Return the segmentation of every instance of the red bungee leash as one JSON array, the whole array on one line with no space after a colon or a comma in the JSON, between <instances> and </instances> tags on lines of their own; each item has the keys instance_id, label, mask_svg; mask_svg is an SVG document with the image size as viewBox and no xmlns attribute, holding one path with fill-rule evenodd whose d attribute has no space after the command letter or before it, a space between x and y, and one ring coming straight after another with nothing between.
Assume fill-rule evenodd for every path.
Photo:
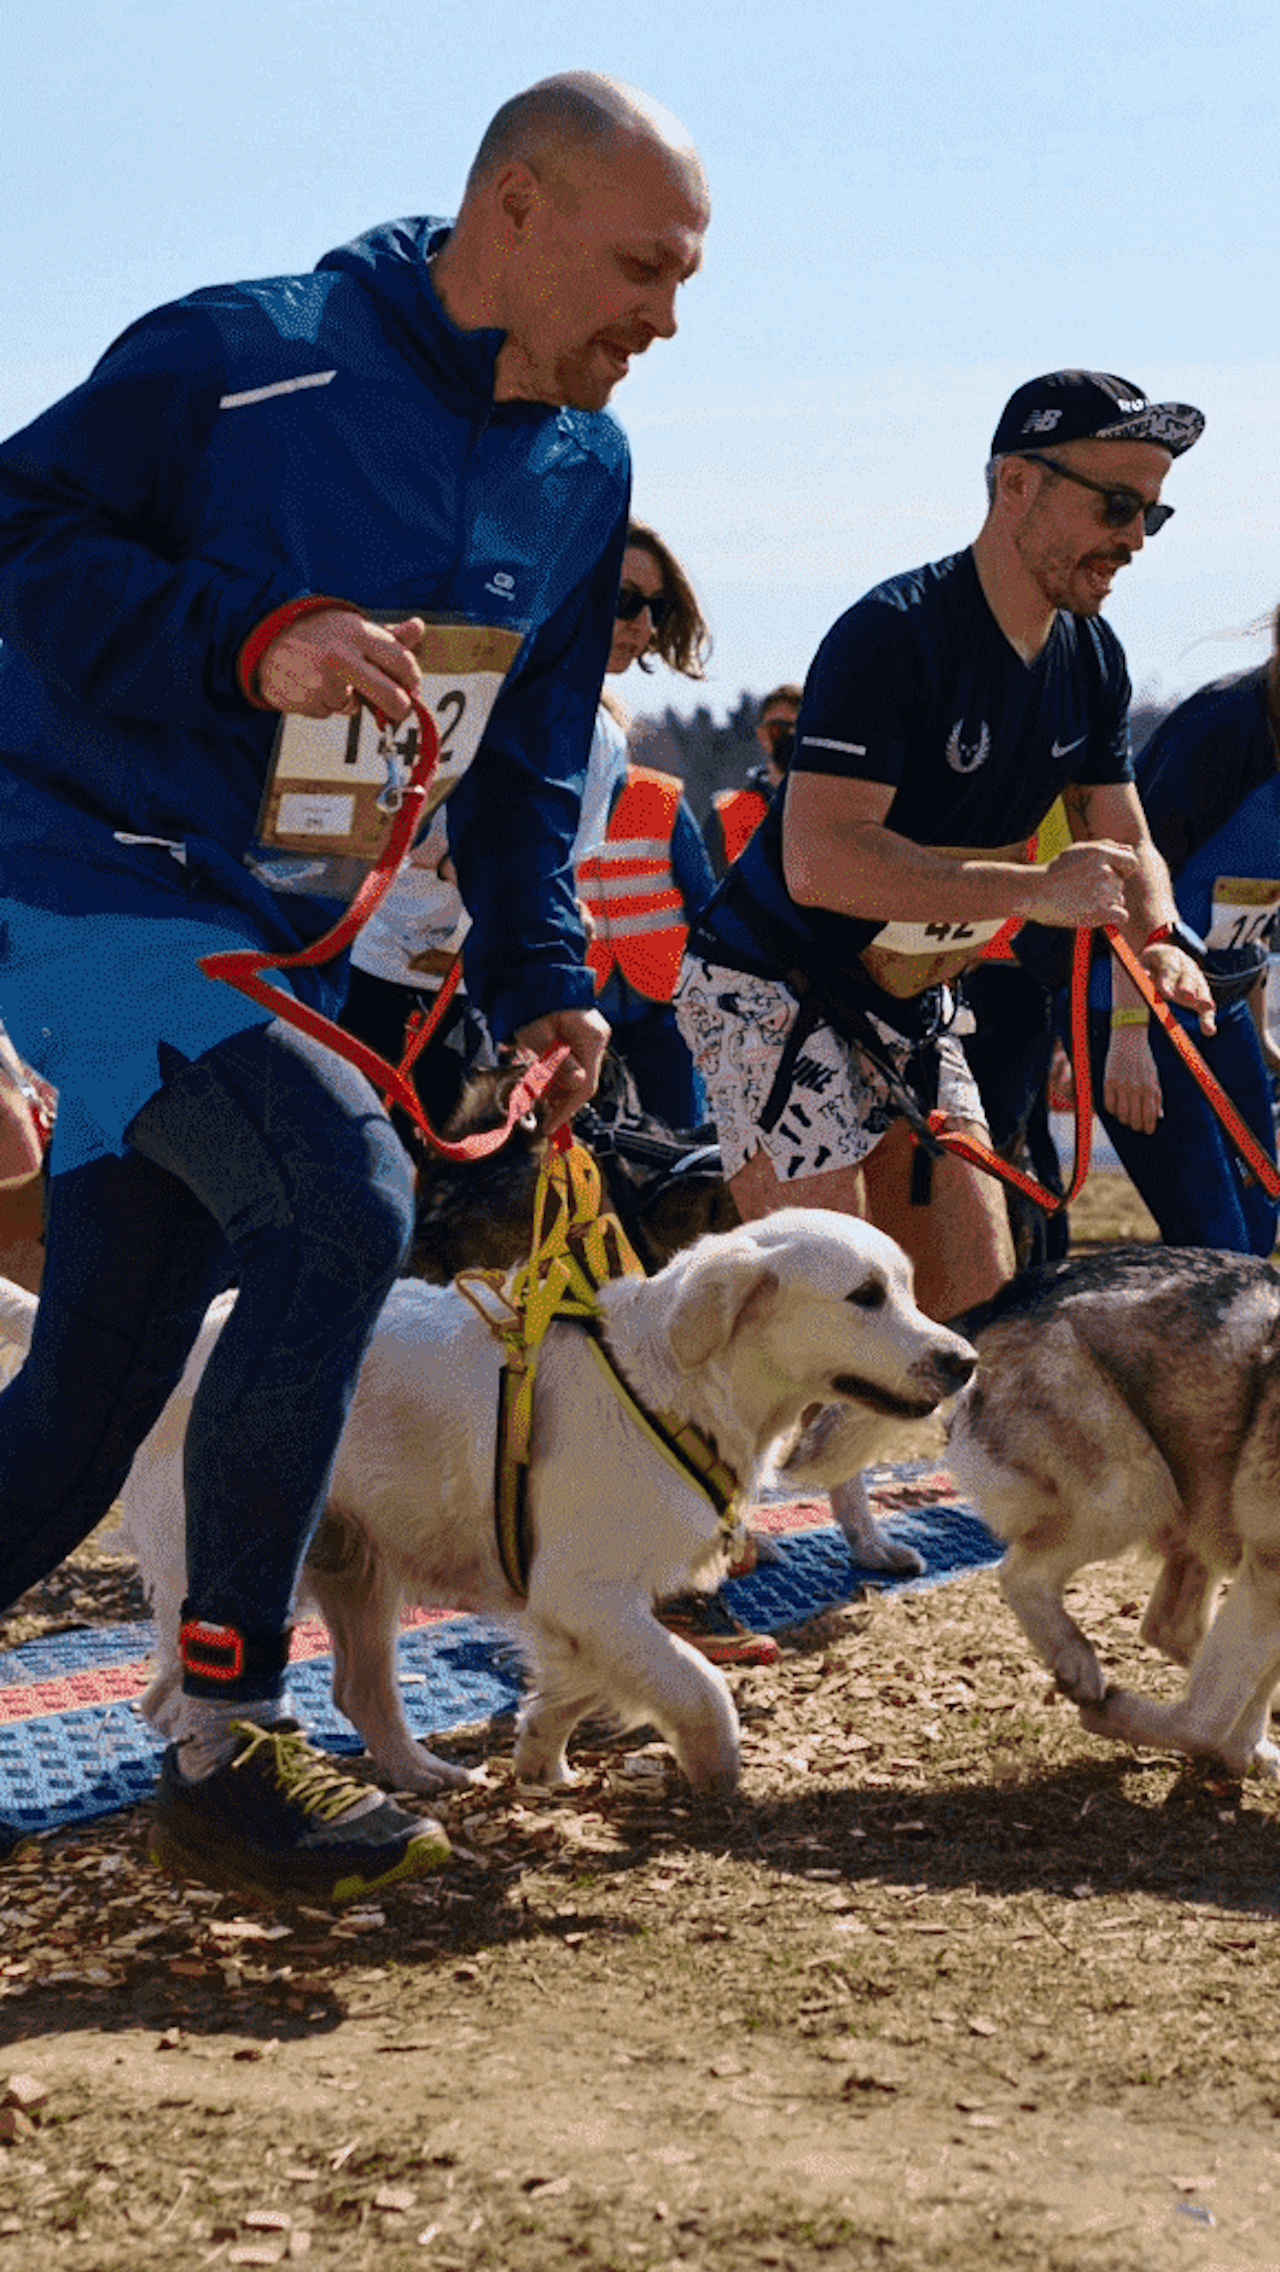
<instances>
[{"instance_id":1,"label":"red bungee leash","mask_svg":"<svg viewBox=\"0 0 1280 2272\"><path fill-rule=\"evenodd\" d=\"M454 1142L442 1138L429 1122L409 1076L420 1053L436 1028L459 982L460 960L455 960L429 1013L410 1020L408 1043L398 1067L261 973L265 972L325 964L347 946L373 914L393 882L422 818L429 787L439 760L439 739L433 717L412 694L409 699L420 729L419 749L385 846L339 921L309 946L291 953L272 954L253 949L222 952L200 958L200 967L208 978L222 980L358 1067L377 1090L406 1113L429 1146L447 1160L470 1161L500 1150L517 1121L528 1114L549 1086L569 1052L564 1044L547 1051L527 1068L512 1089L501 1125ZM389 721L375 709L376 721L385 733Z\"/></svg>"},{"instance_id":2,"label":"red bungee leash","mask_svg":"<svg viewBox=\"0 0 1280 2272\"><path fill-rule=\"evenodd\" d=\"M1092 1144L1093 1090L1088 1028L1088 988L1092 933L1084 928L1075 933L1069 1001L1070 1054L1074 1073L1075 1096L1073 1173L1068 1190L1056 1193L976 1140L947 1130L945 1114L935 1110L929 1116L930 1135L945 1149L1019 1189L1048 1214L1063 1210L1077 1197L1088 1173ZM1104 926L1107 943L1166 1032L1242 1159L1271 1198L1280 1198L1280 1174L1153 983L1139 959L1113 926Z\"/></svg>"},{"instance_id":3,"label":"red bungee leash","mask_svg":"<svg viewBox=\"0 0 1280 2272\"><path fill-rule=\"evenodd\" d=\"M1158 1018L1169 1039L1193 1075L1229 1138L1270 1198L1280 1198L1280 1174L1229 1097L1214 1076L1185 1029L1180 1025L1168 1003L1157 993L1150 978L1132 950L1112 927L1105 932L1111 949Z\"/></svg>"},{"instance_id":4,"label":"red bungee leash","mask_svg":"<svg viewBox=\"0 0 1280 2272\"><path fill-rule=\"evenodd\" d=\"M1069 1001L1070 1054L1075 1074L1074 1164L1069 1189L1057 1193L1025 1171L1002 1159L988 1144L949 1129L946 1114L936 1108L928 1114L928 1130L938 1146L1016 1188L1049 1215L1064 1209L1077 1197L1087 1177L1092 1149L1093 1094L1088 1035L1088 976L1091 953L1091 932L1081 929L1075 933Z\"/></svg>"}]
</instances>

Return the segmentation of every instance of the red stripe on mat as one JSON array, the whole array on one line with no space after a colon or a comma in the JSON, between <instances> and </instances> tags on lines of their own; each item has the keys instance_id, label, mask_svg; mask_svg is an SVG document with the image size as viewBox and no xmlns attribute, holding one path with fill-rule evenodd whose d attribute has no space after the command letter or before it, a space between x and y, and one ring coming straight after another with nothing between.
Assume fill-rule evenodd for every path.
<instances>
[{"instance_id":1,"label":"red stripe on mat","mask_svg":"<svg viewBox=\"0 0 1280 2272\"><path fill-rule=\"evenodd\" d=\"M45 1717L56 1713L130 1699L140 1694L147 1686L151 1673L146 1659L61 1676L0 1691L0 1724Z\"/></svg>"},{"instance_id":2,"label":"red stripe on mat","mask_svg":"<svg viewBox=\"0 0 1280 2272\"><path fill-rule=\"evenodd\" d=\"M151 1679L150 1659L141 1657L0 1689L0 1724L129 1700L142 1694ZM749 1519L752 1528L768 1534L785 1535L831 1524L830 1505L824 1498L754 1506ZM328 1632L319 1619L301 1620L294 1629L290 1660L303 1661L331 1653ZM418 1607L405 1613L402 1622L409 1627L447 1622L463 1613L454 1610ZM878 1500L882 1494L873 1483L873 1494Z\"/></svg>"},{"instance_id":3,"label":"red stripe on mat","mask_svg":"<svg viewBox=\"0 0 1280 2272\"><path fill-rule=\"evenodd\" d=\"M93 1667L27 1684L0 1689L0 1724L132 1699L145 1691L153 1672L150 1658L141 1657L107 1666ZM331 1653L329 1634L320 1620L300 1620L293 1633L290 1661L304 1661ZM407 1626L430 1625L450 1621L462 1613L443 1609L413 1608L401 1620Z\"/></svg>"},{"instance_id":4,"label":"red stripe on mat","mask_svg":"<svg viewBox=\"0 0 1280 2272\"><path fill-rule=\"evenodd\" d=\"M776 1505L766 1504L752 1507L747 1521L751 1530L772 1534L785 1534L830 1525L832 1518L830 1504L825 1500L799 1501Z\"/></svg>"}]
</instances>

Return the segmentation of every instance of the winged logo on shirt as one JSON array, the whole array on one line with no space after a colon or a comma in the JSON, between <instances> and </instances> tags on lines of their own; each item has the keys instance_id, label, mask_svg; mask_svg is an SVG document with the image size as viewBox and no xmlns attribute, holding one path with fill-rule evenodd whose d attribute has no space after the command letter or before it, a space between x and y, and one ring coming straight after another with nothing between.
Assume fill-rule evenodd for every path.
<instances>
[{"instance_id":1,"label":"winged logo on shirt","mask_svg":"<svg viewBox=\"0 0 1280 2272\"><path fill-rule=\"evenodd\" d=\"M946 761L952 770L963 775L975 772L988 760L991 744L990 730L985 721L980 727L977 742L963 741L964 721L959 719L954 726L946 744Z\"/></svg>"}]
</instances>

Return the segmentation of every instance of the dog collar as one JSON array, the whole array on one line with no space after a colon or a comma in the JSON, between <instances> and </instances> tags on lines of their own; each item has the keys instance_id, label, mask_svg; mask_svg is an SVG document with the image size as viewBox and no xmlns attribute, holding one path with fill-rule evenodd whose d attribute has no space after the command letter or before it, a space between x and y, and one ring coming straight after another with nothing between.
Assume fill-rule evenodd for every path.
<instances>
[{"instance_id":1,"label":"dog collar","mask_svg":"<svg viewBox=\"0 0 1280 2272\"><path fill-rule=\"evenodd\" d=\"M714 1443L690 1422L680 1422L670 1415L651 1411L640 1399L597 1330L589 1332L589 1343L594 1358L632 1418L674 1468L704 1493L714 1507L726 1538L736 1529L740 1512L741 1484L734 1470L721 1458Z\"/></svg>"},{"instance_id":2,"label":"dog collar","mask_svg":"<svg viewBox=\"0 0 1280 2272\"><path fill-rule=\"evenodd\" d=\"M506 1284L498 1272L463 1272L456 1283L504 1346L505 1360L500 1378L494 1480L495 1542L506 1581L521 1599L527 1598L532 1542L527 1499L534 1381L542 1339L553 1318L582 1326L594 1358L638 1426L686 1482L692 1482L712 1503L727 1541L739 1522L740 1482L709 1439L691 1423L651 1412L630 1386L604 1341L598 1295L602 1285L623 1275L646 1275L615 1216L600 1214L600 1181L597 1166L581 1146L555 1153L539 1180L531 1260ZM557 1214L548 1229L545 1222L553 1198Z\"/></svg>"},{"instance_id":3,"label":"dog collar","mask_svg":"<svg viewBox=\"0 0 1280 2272\"><path fill-rule=\"evenodd\" d=\"M726 1544L739 1526L742 1493L739 1479L708 1438L691 1423L649 1410L627 1381L594 1322L578 1317L565 1318L581 1327L594 1360L633 1421L684 1481L699 1489L714 1507ZM529 1376L507 1363L500 1377L494 1493L496 1546L506 1582L521 1599L526 1599L533 1552L532 1526L528 1506L528 1437L520 1407L520 1390Z\"/></svg>"}]
</instances>

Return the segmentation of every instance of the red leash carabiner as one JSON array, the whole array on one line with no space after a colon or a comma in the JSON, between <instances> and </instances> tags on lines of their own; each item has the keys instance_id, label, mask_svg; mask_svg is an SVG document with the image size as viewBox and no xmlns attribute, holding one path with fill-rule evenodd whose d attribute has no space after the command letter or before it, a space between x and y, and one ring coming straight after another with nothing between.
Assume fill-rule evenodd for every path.
<instances>
[{"instance_id":1,"label":"red leash carabiner","mask_svg":"<svg viewBox=\"0 0 1280 2272\"><path fill-rule=\"evenodd\" d=\"M394 880L421 821L430 785L439 760L439 738L433 717L417 697L408 696L419 726L419 750L384 849L337 924L306 948L282 955L250 949L222 952L200 958L200 967L207 977L225 982L356 1065L386 1099L402 1108L433 1151L450 1160L471 1161L496 1152L548 1088L569 1052L564 1044L546 1052L522 1074L510 1093L502 1125L452 1142L440 1136L428 1120L409 1074L457 986L460 964L455 962L430 1013L414 1030L398 1067L291 993L260 975L264 971L318 966L330 960L349 944L375 911ZM378 724L385 732L389 721L375 709Z\"/></svg>"}]
</instances>

